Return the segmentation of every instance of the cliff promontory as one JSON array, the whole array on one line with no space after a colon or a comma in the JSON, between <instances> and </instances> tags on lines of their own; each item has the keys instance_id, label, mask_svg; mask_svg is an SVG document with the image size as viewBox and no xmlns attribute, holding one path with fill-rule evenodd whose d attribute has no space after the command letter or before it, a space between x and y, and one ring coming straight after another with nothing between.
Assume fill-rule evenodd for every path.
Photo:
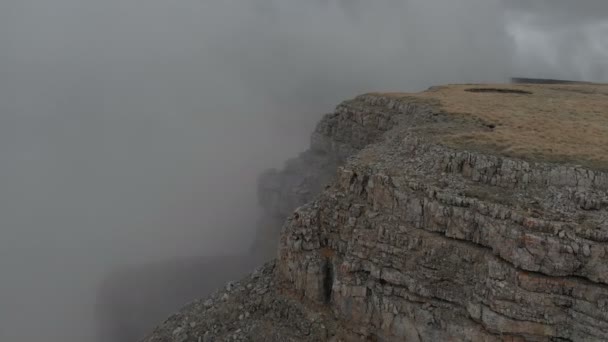
<instances>
[{"instance_id":1,"label":"cliff promontory","mask_svg":"<svg viewBox=\"0 0 608 342\"><path fill-rule=\"evenodd\" d=\"M272 253L277 258L238 282L228 284L210 297L193 302L158 326L144 341L602 341L608 340L608 86L592 84L515 84L507 85L455 85L432 88L420 94L366 94L340 104L334 113L326 115L312 135L310 149L287 163L283 170L272 170L260 177L259 198L269 219L259 226L258 254Z\"/></svg>"}]
</instances>

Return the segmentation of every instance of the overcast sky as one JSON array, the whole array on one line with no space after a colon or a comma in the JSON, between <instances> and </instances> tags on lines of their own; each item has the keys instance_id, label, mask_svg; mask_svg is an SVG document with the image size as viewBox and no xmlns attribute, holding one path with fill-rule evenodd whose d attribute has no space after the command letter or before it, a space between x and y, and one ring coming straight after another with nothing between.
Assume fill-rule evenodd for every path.
<instances>
[{"instance_id":1,"label":"overcast sky","mask_svg":"<svg viewBox=\"0 0 608 342\"><path fill-rule=\"evenodd\" d=\"M504 1L508 9L506 13L506 30L515 43L516 49L512 57L514 73L529 76L571 79L602 82L608 82L608 1L598 0L571 1L567 0L538 0L534 1L520 0Z\"/></svg>"},{"instance_id":2,"label":"overcast sky","mask_svg":"<svg viewBox=\"0 0 608 342\"><path fill-rule=\"evenodd\" d=\"M0 2L0 270L0 341L95 341L93 307L96 288L106 273L118 267L187 256L241 253L248 250L257 213L254 181L259 173L304 149L316 121L342 100L367 91L418 91L440 83L503 82L513 76L608 81L608 1L602 0L186 0L4 0Z\"/></svg>"}]
</instances>

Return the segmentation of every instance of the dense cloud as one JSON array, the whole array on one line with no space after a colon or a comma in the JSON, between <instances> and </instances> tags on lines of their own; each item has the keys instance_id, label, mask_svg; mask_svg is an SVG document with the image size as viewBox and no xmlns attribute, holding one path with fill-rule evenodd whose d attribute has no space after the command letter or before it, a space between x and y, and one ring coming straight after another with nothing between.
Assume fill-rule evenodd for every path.
<instances>
[{"instance_id":1,"label":"dense cloud","mask_svg":"<svg viewBox=\"0 0 608 342\"><path fill-rule=\"evenodd\" d=\"M416 90L434 84L448 82L504 80L508 77L509 59L499 2L470 0L444 2L382 0L377 2L315 1L266 1L266 7L258 8L261 12L246 11L238 29L228 28L230 44L223 37L214 43L225 45L216 47L234 65L238 66L240 75L247 84L265 90L275 98L306 102L322 101L327 106L336 99L371 90ZM480 13L471 21L471 13Z\"/></svg>"},{"instance_id":2,"label":"dense cloud","mask_svg":"<svg viewBox=\"0 0 608 342\"><path fill-rule=\"evenodd\" d=\"M608 82L608 2L601 0L589 0L581 1L555 0L527 1L506 1L508 10L506 14L507 22L507 30L515 42L516 48L514 54L514 69L518 74L534 77L558 78L602 82Z\"/></svg>"},{"instance_id":3,"label":"dense cloud","mask_svg":"<svg viewBox=\"0 0 608 342\"><path fill-rule=\"evenodd\" d=\"M160 262L176 258L244 253L250 243L257 214L254 184L258 173L303 149L316 120L341 100L366 91L396 90L417 91L432 85L449 82L501 82L513 75L606 80L607 27L601 20L604 1L584 2L554 1L535 2L488 0L376 0L274 0L172 1L150 0L13 0L0 3L0 274L0 341L94 341L94 296L104 274L122 265Z\"/></svg>"},{"instance_id":4,"label":"dense cloud","mask_svg":"<svg viewBox=\"0 0 608 342\"><path fill-rule=\"evenodd\" d=\"M608 13L608 2L601 0L583 0L579 1L561 0L536 0L532 1L526 0L510 0L505 2L507 9L514 10L534 15L538 17L539 23L548 24L558 27L573 25L583 25L595 20L606 21Z\"/></svg>"}]
</instances>

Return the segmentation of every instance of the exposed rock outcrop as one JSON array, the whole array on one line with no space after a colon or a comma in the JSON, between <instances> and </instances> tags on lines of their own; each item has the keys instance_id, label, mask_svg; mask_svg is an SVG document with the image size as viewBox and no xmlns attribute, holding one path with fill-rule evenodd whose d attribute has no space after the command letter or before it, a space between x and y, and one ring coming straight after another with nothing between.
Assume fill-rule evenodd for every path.
<instances>
[{"instance_id":1,"label":"exposed rock outcrop","mask_svg":"<svg viewBox=\"0 0 608 342\"><path fill-rule=\"evenodd\" d=\"M441 88L431 89L437 95L423 97L376 94L361 96L338 107L337 112L325 118L313 136L312 149L282 171L264 177L262 199L278 217L290 212L280 234L278 258L240 283L231 284L211 298L195 302L158 327L146 341L308 341L608 341L608 178L603 157L573 163L575 142L563 141L571 149L550 154L551 149L510 151L500 145L509 143L488 135L512 122L488 125L487 118L447 112ZM557 91L568 93L555 101L571 101L570 92L584 96L606 96L605 88L589 90L585 85L563 85ZM465 94L519 104L525 94L500 90L493 95L480 92ZM452 137L464 132L488 139L475 149ZM516 86L532 94L546 86ZM608 121L608 97L604 97L606 111L598 122ZM304 160L324 157L318 165ZM318 174L307 168L322 165ZM298 194L298 185L309 192ZM278 180L277 186L264 186ZM335 167L332 179L328 170ZM508 136L503 130L497 136Z\"/></svg>"},{"instance_id":2,"label":"exposed rock outcrop","mask_svg":"<svg viewBox=\"0 0 608 342\"><path fill-rule=\"evenodd\" d=\"M298 207L310 201L322 191L323 187L329 184L335 176L338 166L343 165L346 159L366 146L374 142L397 123L396 116L400 114L398 110L387 110L387 108L378 108L362 100L356 99L339 104L334 113L325 115L319 123L311 136L310 148L298 156L286 162L282 170L270 169L259 177L258 186L259 203L263 210L263 216L257 224L256 242L253 247L254 253L268 258L274 258L281 228L286 218Z\"/></svg>"}]
</instances>

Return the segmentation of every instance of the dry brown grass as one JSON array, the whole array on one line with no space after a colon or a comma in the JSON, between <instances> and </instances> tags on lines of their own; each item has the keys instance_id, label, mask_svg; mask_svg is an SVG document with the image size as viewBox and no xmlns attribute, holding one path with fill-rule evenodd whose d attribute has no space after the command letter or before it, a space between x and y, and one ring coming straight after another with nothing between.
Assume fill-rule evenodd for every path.
<instances>
[{"instance_id":1,"label":"dry brown grass","mask_svg":"<svg viewBox=\"0 0 608 342\"><path fill-rule=\"evenodd\" d=\"M415 96L421 99L438 100L442 110L460 122L469 123L442 133L439 139L444 143L451 146L487 150L525 159L529 159L579 164L594 168L608 169L608 85L597 84L530 85L514 84L505 85L449 85L418 94L391 93L385 95L399 97ZM498 89L502 91L481 91L471 92L465 90L480 89ZM515 90L521 93L510 93L503 90Z\"/></svg>"}]
</instances>

